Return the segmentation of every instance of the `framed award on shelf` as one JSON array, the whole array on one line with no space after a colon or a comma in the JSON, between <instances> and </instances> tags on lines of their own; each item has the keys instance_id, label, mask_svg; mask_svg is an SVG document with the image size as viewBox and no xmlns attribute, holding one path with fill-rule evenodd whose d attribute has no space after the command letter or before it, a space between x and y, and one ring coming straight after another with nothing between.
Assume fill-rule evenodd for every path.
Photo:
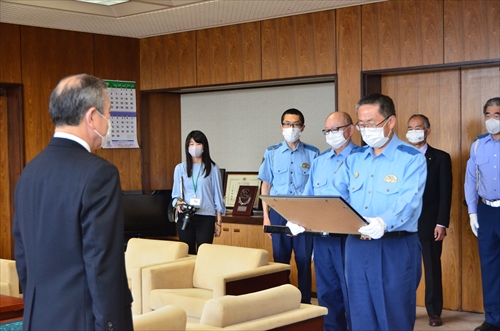
<instances>
[{"instance_id":1,"label":"framed award on shelf","mask_svg":"<svg viewBox=\"0 0 500 331\"><path fill-rule=\"evenodd\" d=\"M234 205L232 214L236 216L248 216L252 215L253 206L257 195L258 186L239 186Z\"/></svg>"},{"instance_id":2,"label":"framed award on shelf","mask_svg":"<svg viewBox=\"0 0 500 331\"><path fill-rule=\"evenodd\" d=\"M260 190L261 182L258 178L258 172L226 172L226 175L224 189L225 204L227 208L234 208L237 197L237 195L240 186L258 186L257 195L260 195ZM260 199L254 199L253 203L253 209L259 209L260 203L259 205Z\"/></svg>"}]
</instances>

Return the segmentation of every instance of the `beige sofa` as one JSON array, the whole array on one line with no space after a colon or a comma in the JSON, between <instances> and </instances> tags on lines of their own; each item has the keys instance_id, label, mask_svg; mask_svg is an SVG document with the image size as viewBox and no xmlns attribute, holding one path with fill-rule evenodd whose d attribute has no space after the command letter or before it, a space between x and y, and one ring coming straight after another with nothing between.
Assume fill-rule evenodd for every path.
<instances>
[{"instance_id":1,"label":"beige sofa","mask_svg":"<svg viewBox=\"0 0 500 331\"><path fill-rule=\"evenodd\" d=\"M292 285L287 284L278 287L239 296L225 296L208 300L205 304L200 321L188 317L187 325L179 324L187 318L178 307L176 311L175 307L170 305L139 316L134 316L134 325L136 330L188 330L192 331L225 330L292 330L323 331L323 316L327 314L327 308L300 303L301 297L300 291ZM141 318L140 322L136 318Z\"/></svg>"},{"instance_id":2,"label":"beige sofa","mask_svg":"<svg viewBox=\"0 0 500 331\"><path fill-rule=\"evenodd\" d=\"M14 260L0 259L0 294L5 295L16 297L20 297L19 286L19 280L16 268L16 263Z\"/></svg>"},{"instance_id":3,"label":"beige sofa","mask_svg":"<svg viewBox=\"0 0 500 331\"><path fill-rule=\"evenodd\" d=\"M186 311L188 317L200 318L206 302L211 299L220 297L228 294L237 295L254 292L288 283L288 274L291 266L285 264L268 262L269 258L267 250L221 245L204 244L199 248L196 260L188 260L151 267L143 269L143 312L155 310L167 305L175 305Z\"/></svg>"},{"instance_id":4,"label":"beige sofa","mask_svg":"<svg viewBox=\"0 0 500 331\"><path fill-rule=\"evenodd\" d=\"M158 240L133 238L128 241L125 256L126 273L133 297L132 310L133 314L142 314L142 299L143 295L142 291L143 285L142 270L145 268L170 262L183 259L195 258L195 256L188 256L188 244L176 241Z\"/></svg>"}]
</instances>

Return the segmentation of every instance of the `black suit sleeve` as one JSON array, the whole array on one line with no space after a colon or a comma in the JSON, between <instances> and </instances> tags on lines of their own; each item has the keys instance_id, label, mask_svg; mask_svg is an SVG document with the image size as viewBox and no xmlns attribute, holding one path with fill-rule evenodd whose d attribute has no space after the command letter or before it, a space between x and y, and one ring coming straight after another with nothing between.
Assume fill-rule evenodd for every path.
<instances>
[{"instance_id":1,"label":"black suit sleeve","mask_svg":"<svg viewBox=\"0 0 500 331\"><path fill-rule=\"evenodd\" d=\"M450 212L452 197L452 173L451 158L448 153L443 152L441 155L441 160L439 166L439 189L440 195L439 201L440 201L437 220L437 224L443 225L448 228L450 220Z\"/></svg>"},{"instance_id":2,"label":"black suit sleeve","mask_svg":"<svg viewBox=\"0 0 500 331\"><path fill-rule=\"evenodd\" d=\"M116 330L131 329L131 321L125 316L126 308L130 309L131 297L127 284L124 261L123 230L123 212L121 190L118 171L115 166L104 161L99 166L94 168L83 194L81 217L84 259L92 302L96 330L104 330L112 328Z\"/></svg>"}]
</instances>

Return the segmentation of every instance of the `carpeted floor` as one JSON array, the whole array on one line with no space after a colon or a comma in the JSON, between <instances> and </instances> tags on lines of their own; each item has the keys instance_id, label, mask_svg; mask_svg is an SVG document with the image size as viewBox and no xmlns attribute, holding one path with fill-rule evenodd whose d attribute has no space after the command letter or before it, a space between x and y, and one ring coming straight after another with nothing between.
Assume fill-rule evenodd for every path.
<instances>
[{"instance_id":1,"label":"carpeted floor","mask_svg":"<svg viewBox=\"0 0 500 331\"><path fill-rule=\"evenodd\" d=\"M22 330L22 321L13 321L15 322L0 323L0 331L18 331Z\"/></svg>"}]
</instances>

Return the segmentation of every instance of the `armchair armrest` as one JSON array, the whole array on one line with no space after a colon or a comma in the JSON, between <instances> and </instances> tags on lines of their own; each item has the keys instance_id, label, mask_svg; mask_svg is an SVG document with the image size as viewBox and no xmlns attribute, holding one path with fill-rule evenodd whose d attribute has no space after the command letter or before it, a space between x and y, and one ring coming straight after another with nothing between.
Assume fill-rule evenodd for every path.
<instances>
[{"instance_id":1,"label":"armchair armrest","mask_svg":"<svg viewBox=\"0 0 500 331\"><path fill-rule=\"evenodd\" d=\"M174 261L170 263L146 268L142 269L142 295L143 313L151 311L150 304L150 292L155 289L193 288L193 275L196 259L194 258L186 258L188 259Z\"/></svg>"},{"instance_id":2,"label":"armchair armrest","mask_svg":"<svg viewBox=\"0 0 500 331\"><path fill-rule=\"evenodd\" d=\"M185 330L187 318L186 314L183 309L171 305L169 305L145 314L133 316L133 320L134 330L139 331L166 331L170 330L174 331Z\"/></svg>"},{"instance_id":3,"label":"armchair armrest","mask_svg":"<svg viewBox=\"0 0 500 331\"><path fill-rule=\"evenodd\" d=\"M279 263L269 263L268 265L245 271L231 274L218 278L214 282L213 297L215 298L226 295L239 295L259 291L288 283L289 278L290 265Z\"/></svg>"}]
</instances>

